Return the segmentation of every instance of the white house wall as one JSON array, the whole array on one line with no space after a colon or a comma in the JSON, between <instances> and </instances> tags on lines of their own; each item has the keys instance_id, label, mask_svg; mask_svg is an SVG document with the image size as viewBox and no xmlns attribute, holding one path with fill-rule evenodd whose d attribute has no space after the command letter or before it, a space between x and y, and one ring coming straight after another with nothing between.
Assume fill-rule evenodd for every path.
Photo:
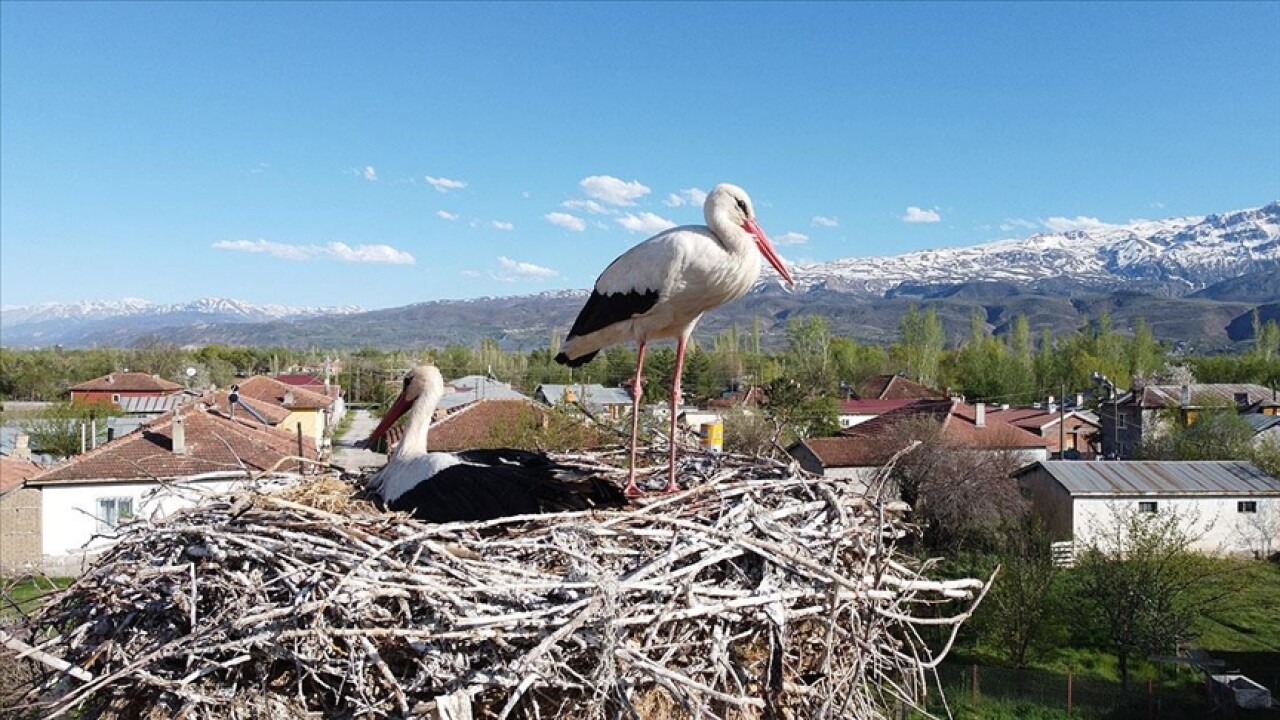
<instances>
[{"instance_id":1,"label":"white house wall","mask_svg":"<svg viewBox=\"0 0 1280 720\"><path fill-rule=\"evenodd\" d=\"M196 488L161 489L154 483L116 483L108 484L46 485L41 488L43 509L42 542L46 565L72 569L86 553L96 552L110 546L114 539L96 536L98 523L97 515L98 499L115 498L131 498L135 517L157 519L185 507L193 506L200 498L200 491L221 494L244 484L244 480L213 480L196 483ZM70 572L65 568L60 574Z\"/></svg>"},{"instance_id":2,"label":"white house wall","mask_svg":"<svg viewBox=\"0 0 1280 720\"><path fill-rule=\"evenodd\" d=\"M1241 495L1217 497L1179 497L1150 495L1130 498L1075 497L1073 505L1074 538L1078 546L1088 542L1096 527L1105 527L1112 517L1113 508L1136 510L1139 502L1157 502L1157 513L1177 512L1183 518L1196 518L1195 532L1203 534L1193 547L1200 552L1215 554L1249 553L1252 549L1247 542L1248 531L1247 523L1260 517L1270 517L1269 513L1280 513L1280 498ZM1240 501L1256 502L1258 513L1242 513L1237 510Z\"/></svg>"}]
</instances>

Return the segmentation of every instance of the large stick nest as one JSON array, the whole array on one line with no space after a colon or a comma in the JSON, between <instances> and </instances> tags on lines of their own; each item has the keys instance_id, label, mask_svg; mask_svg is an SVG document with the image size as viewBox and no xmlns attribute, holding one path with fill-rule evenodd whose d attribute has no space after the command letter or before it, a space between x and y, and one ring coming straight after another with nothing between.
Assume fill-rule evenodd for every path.
<instances>
[{"instance_id":1,"label":"large stick nest","mask_svg":"<svg viewBox=\"0 0 1280 720\"><path fill-rule=\"evenodd\" d=\"M779 463L727 456L695 463L692 488L626 511L548 514L480 523L428 524L351 500L355 486L332 478L278 494L248 492L209 501L159 521L133 523L90 571L33 615L26 639L45 654L70 662L80 679L52 671L29 694L44 716L189 718L470 716L501 717L885 717L902 705L919 706L941 652L931 652L919 630L926 625L957 629L986 591L982 581L930 582L895 554L894 542L909 531L901 503L879 503L849 492L842 481L812 476ZM556 456L608 476L620 472L593 456Z\"/></svg>"}]
</instances>

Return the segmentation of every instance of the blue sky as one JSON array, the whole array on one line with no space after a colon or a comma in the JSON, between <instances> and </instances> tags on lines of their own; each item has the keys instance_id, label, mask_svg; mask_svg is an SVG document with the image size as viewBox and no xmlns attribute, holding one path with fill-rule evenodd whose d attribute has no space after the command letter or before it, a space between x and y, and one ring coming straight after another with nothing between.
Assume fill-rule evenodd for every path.
<instances>
[{"instance_id":1,"label":"blue sky","mask_svg":"<svg viewBox=\"0 0 1280 720\"><path fill-rule=\"evenodd\" d=\"M971 244L1079 223L1197 215L1261 205L1280 198L1280 3L970 4L896 3L498 3L59 4L0 2L0 304L135 297L169 303L216 295L263 303L389 307L427 300L587 287L613 257L666 223L701 223L698 193L728 180L751 192L762 224L789 260L814 261Z\"/></svg>"}]
</instances>

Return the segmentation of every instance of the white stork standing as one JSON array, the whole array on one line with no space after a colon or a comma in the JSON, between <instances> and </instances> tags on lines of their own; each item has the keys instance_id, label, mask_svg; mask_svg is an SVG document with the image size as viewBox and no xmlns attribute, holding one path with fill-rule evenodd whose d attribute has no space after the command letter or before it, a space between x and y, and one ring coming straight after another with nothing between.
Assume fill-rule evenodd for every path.
<instances>
[{"instance_id":1,"label":"white stork standing","mask_svg":"<svg viewBox=\"0 0 1280 720\"><path fill-rule=\"evenodd\" d=\"M365 444L368 448L406 412L410 414L401 440L382 470L373 477L368 486L390 509L411 512L415 517L434 522L475 521L543 512L623 506L627 500L616 487L601 479L575 477L572 469L554 462L544 454L512 449L472 450L453 453L427 451L430 422L445 388L440 371L431 365L414 368L404 379L403 389Z\"/></svg>"},{"instance_id":2,"label":"white stork standing","mask_svg":"<svg viewBox=\"0 0 1280 720\"><path fill-rule=\"evenodd\" d=\"M761 254L791 286L795 281L758 223L750 198L740 187L721 183L707 197L703 207L707 226L683 226L669 229L631 248L611 263L597 279L591 295L578 316L556 361L574 368L590 361L600 349L629 339L639 346L633 396L630 474L625 493L632 496L640 492L635 483L639 405L645 349L649 341L661 338L677 338L677 353L671 397L671 444L667 492L676 491L676 416L681 395L681 377L687 341L703 313L742 296L757 282L761 269Z\"/></svg>"}]
</instances>

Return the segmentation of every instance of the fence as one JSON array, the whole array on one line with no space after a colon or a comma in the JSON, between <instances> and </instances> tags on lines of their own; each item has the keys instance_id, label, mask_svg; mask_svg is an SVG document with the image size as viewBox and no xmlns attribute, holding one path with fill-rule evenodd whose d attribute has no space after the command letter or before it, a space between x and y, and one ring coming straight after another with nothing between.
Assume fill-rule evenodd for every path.
<instances>
[{"instance_id":1,"label":"fence","mask_svg":"<svg viewBox=\"0 0 1280 720\"><path fill-rule=\"evenodd\" d=\"M1170 686L1148 678L1131 677L1127 693L1119 682L1095 677L1033 669L1023 669L965 664L943 664L938 670L940 682L951 709L966 708L976 710L994 704L1028 705L1086 718L1130 718L1134 720L1151 720L1176 717L1202 717L1207 707L1204 691L1198 689L1199 675L1183 675L1183 682ZM930 702L930 709L942 710L941 698Z\"/></svg>"}]
</instances>

